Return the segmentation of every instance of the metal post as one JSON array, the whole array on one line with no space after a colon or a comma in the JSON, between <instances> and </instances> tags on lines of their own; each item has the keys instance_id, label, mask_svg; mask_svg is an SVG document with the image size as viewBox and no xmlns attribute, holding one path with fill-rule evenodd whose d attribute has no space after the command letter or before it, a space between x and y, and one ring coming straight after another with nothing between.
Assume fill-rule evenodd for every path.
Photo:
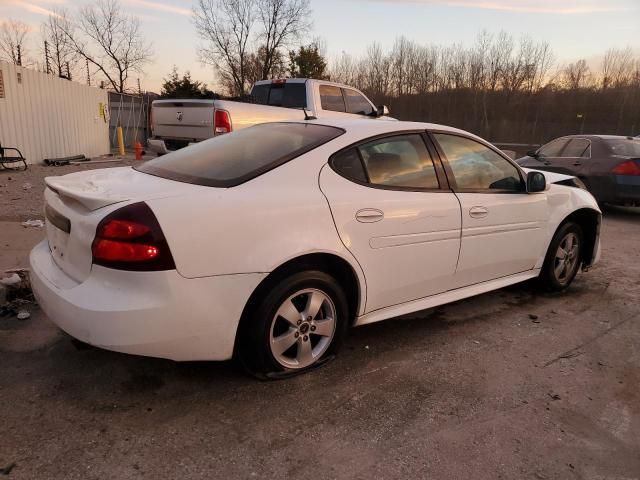
<instances>
[{"instance_id":1,"label":"metal post","mask_svg":"<svg viewBox=\"0 0 640 480\"><path fill-rule=\"evenodd\" d=\"M50 62L49 55L48 41L45 40L44 43L45 56L46 70L47 74L51 74Z\"/></svg>"},{"instance_id":2,"label":"metal post","mask_svg":"<svg viewBox=\"0 0 640 480\"><path fill-rule=\"evenodd\" d=\"M120 157L124 157L125 153L125 149L123 135L122 127L118 125L117 130L117 136L119 151Z\"/></svg>"},{"instance_id":3,"label":"metal post","mask_svg":"<svg viewBox=\"0 0 640 480\"><path fill-rule=\"evenodd\" d=\"M70 69L69 62L66 62L67 75L67 79L70 80L72 80Z\"/></svg>"},{"instance_id":4,"label":"metal post","mask_svg":"<svg viewBox=\"0 0 640 480\"><path fill-rule=\"evenodd\" d=\"M88 59L86 59L86 63L87 79L87 85L89 85L90 87L91 83L90 75L89 64Z\"/></svg>"},{"instance_id":5,"label":"metal post","mask_svg":"<svg viewBox=\"0 0 640 480\"><path fill-rule=\"evenodd\" d=\"M18 66L22 66L21 46L22 45L17 45L17 64Z\"/></svg>"}]
</instances>

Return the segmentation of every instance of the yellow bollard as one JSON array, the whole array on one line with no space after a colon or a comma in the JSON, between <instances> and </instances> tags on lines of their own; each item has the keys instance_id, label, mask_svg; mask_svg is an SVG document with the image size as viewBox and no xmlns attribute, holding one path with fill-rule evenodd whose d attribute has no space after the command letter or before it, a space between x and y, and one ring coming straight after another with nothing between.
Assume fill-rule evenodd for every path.
<instances>
[{"instance_id":1,"label":"yellow bollard","mask_svg":"<svg viewBox=\"0 0 640 480\"><path fill-rule=\"evenodd\" d=\"M120 156L125 156L125 149L123 135L122 127L118 126L117 129L117 136L119 151Z\"/></svg>"}]
</instances>

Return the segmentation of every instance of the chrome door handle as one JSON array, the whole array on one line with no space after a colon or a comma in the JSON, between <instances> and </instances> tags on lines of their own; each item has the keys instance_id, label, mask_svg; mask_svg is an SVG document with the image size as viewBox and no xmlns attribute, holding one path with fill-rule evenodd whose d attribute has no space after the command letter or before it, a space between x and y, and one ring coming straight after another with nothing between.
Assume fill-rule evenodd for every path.
<instances>
[{"instance_id":1,"label":"chrome door handle","mask_svg":"<svg viewBox=\"0 0 640 480\"><path fill-rule=\"evenodd\" d=\"M487 216L489 212L487 208L485 207L479 206L475 206L471 208L470 207L469 214L472 218L483 218Z\"/></svg>"},{"instance_id":2,"label":"chrome door handle","mask_svg":"<svg viewBox=\"0 0 640 480\"><path fill-rule=\"evenodd\" d=\"M377 209L366 208L360 210L356 213L355 217L358 222L365 223L372 223L377 222L383 220L384 216L383 212Z\"/></svg>"}]
</instances>

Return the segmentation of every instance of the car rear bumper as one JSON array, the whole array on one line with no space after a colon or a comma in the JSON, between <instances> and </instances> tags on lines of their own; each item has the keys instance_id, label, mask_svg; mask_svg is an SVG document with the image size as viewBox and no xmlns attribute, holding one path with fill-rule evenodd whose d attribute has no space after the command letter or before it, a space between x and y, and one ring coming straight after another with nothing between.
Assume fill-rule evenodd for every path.
<instances>
[{"instance_id":1,"label":"car rear bumper","mask_svg":"<svg viewBox=\"0 0 640 480\"><path fill-rule=\"evenodd\" d=\"M75 282L54 263L46 240L35 246L30 255L32 289L40 306L53 322L70 335L91 345L119 352L184 361L193 360L226 360L232 356L238 323L248 298L266 274L241 274L189 279L183 277L176 271L152 272L124 272L94 265L89 277L82 283Z\"/></svg>"},{"instance_id":2,"label":"car rear bumper","mask_svg":"<svg viewBox=\"0 0 640 480\"><path fill-rule=\"evenodd\" d=\"M629 204L640 205L640 176L615 175L613 176L614 186L614 191L612 195L612 203Z\"/></svg>"}]
</instances>

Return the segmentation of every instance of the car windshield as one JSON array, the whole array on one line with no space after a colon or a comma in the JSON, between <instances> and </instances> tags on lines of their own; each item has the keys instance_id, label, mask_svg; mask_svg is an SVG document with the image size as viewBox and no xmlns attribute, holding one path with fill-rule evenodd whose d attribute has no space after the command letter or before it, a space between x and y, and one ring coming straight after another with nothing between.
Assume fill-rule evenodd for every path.
<instances>
[{"instance_id":1,"label":"car windshield","mask_svg":"<svg viewBox=\"0 0 640 480\"><path fill-rule=\"evenodd\" d=\"M613 154L623 156L640 157L640 139L611 139L606 141L607 144L610 148Z\"/></svg>"},{"instance_id":2,"label":"car windshield","mask_svg":"<svg viewBox=\"0 0 640 480\"><path fill-rule=\"evenodd\" d=\"M216 137L150 161L135 169L141 172L182 182L215 187L230 187L241 184L289 161L343 134L344 130L335 127L306 123L270 123L258 125Z\"/></svg>"}]
</instances>

